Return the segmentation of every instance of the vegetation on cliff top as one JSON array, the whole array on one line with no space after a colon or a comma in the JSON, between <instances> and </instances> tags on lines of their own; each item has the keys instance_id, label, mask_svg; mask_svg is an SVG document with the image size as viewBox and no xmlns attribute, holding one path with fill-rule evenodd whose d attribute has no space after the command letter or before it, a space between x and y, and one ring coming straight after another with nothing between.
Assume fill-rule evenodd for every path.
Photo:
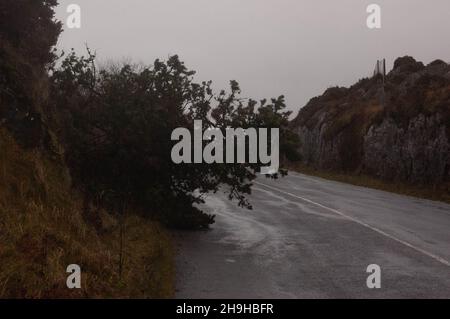
<instances>
[{"instance_id":1,"label":"vegetation on cliff top","mask_svg":"<svg viewBox=\"0 0 450 319\"><path fill-rule=\"evenodd\" d=\"M450 192L450 65L441 60L436 60L426 66L409 56L396 59L393 69L387 74L384 82L381 75L362 79L349 88L333 87L326 90L323 95L314 98L303 108L292 122L290 126L300 134L299 152L302 159L296 166L302 171L336 177L347 175L360 181L355 183L367 186L378 184L392 185L382 189L391 190L397 187L408 189L404 192L429 198L446 200L444 194ZM439 196L431 196L423 189L430 189ZM379 181L367 183L361 181L372 179Z\"/></svg>"},{"instance_id":2,"label":"vegetation on cliff top","mask_svg":"<svg viewBox=\"0 0 450 319\"><path fill-rule=\"evenodd\" d=\"M381 75L370 78L365 78L348 88L342 87L333 87L326 90L323 95L313 98L299 113L292 123L294 127L305 126L311 129L319 123L328 123L324 137L329 139L350 126L358 134L367 132L369 127L380 122L383 118L392 117L400 126L407 126L410 120L420 114L429 115L439 113L443 124L450 123L450 65L440 60L436 60L426 66L410 57L403 57L396 60L392 71L386 75L383 94L383 83ZM450 127L448 134L450 140Z\"/></svg>"}]
</instances>

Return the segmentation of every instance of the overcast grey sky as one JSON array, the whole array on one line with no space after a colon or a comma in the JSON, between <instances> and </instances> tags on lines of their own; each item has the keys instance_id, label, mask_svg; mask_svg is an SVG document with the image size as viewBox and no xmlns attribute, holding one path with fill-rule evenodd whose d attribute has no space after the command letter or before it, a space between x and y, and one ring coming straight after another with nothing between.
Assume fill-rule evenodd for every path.
<instances>
[{"instance_id":1,"label":"overcast grey sky","mask_svg":"<svg viewBox=\"0 0 450 319\"><path fill-rule=\"evenodd\" d=\"M57 12L57 18L64 22L67 16L66 7L73 3L80 5L82 10L82 29L66 29L60 39L59 47L67 49L73 47L81 53L86 43L96 51L100 60L129 58L137 62L151 63L157 58L164 59L173 54L178 54L188 67L197 71L196 80L213 80L215 89L226 88L229 80L235 79L240 83L244 96L257 99L285 94L290 109L297 111L311 98L322 93L328 87L336 85L347 86L372 73L377 58L386 58L390 69L396 56L410 55L426 63L438 58L450 62L450 0L247 0L61 0ZM372 3L380 4L382 11L382 28L378 30L368 29L366 25L366 7Z\"/></svg>"}]
</instances>

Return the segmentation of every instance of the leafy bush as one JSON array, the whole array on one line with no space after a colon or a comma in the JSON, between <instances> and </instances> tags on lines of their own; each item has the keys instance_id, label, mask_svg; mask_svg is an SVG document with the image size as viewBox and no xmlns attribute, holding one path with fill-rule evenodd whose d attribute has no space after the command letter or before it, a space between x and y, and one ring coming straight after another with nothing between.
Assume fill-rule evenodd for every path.
<instances>
[{"instance_id":1,"label":"leafy bush","mask_svg":"<svg viewBox=\"0 0 450 319\"><path fill-rule=\"evenodd\" d=\"M239 98L240 90L238 82L230 81L230 92L222 91L216 95L211 88L211 82L194 83L193 78L194 72L187 69L177 56L170 57L166 62L156 60L152 66L135 66L128 64L98 70L95 63L95 56L89 51L88 57L79 57L72 51L52 74L52 97L55 114L59 114L58 127L67 152L66 156L76 182L84 188L86 193L101 199L104 205L115 205L122 202L139 207L154 208L148 210L161 212L161 218L174 226L181 227L204 228L213 222L214 217L205 215L193 206L202 203L202 194L217 191L221 185L227 185L230 199L236 199L241 206L251 208L245 196L251 192L251 182L259 168L260 164L173 164L171 157L172 142L171 134L174 129L184 127L193 131L193 120L203 120L205 130L212 127L220 128L224 134L227 127L272 127L281 128L282 152L294 149L295 137L287 128L289 113L284 111L285 105L284 98L272 99L270 104L265 100L259 102Z\"/></svg>"}]
</instances>

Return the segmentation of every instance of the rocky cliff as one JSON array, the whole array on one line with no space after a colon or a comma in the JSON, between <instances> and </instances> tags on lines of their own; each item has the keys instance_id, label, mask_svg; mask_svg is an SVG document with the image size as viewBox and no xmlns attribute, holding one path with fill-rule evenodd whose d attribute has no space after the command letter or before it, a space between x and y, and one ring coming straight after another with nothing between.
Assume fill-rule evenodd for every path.
<instances>
[{"instance_id":1,"label":"rocky cliff","mask_svg":"<svg viewBox=\"0 0 450 319\"><path fill-rule=\"evenodd\" d=\"M438 184L450 182L450 65L440 60L435 61L426 66L410 57L402 57L395 61L393 70L388 73L384 81L382 75L363 79L349 88L336 87L330 88L321 96L313 98L300 112L292 124L300 139L299 151L303 163L316 168L342 172L361 173L384 179L423 184Z\"/></svg>"}]
</instances>

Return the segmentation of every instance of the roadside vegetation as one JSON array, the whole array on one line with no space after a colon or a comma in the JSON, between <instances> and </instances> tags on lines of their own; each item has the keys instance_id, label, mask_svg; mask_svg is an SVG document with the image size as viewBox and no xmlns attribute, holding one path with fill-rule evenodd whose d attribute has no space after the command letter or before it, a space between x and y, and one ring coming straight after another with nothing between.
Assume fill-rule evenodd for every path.
<instances>
[{"instance_id":1,"label":"roadside vegetation","mask_svg":"<svg viewBox=\"0 0 450 319\"><path fill-rule=\"evenodd\" d=\"M54 19L55 0L2 0L0 4L0 298L122 298L164 298L173 296L174 287L173 248L167 228L178 228L194 230L209 228L215 218L198 208L205 194L216 192L223 184L227 187L230 200L251 209L247 196L261 164L195 164L175 165L171 159L171 133L175 128L184 127L193 131L193 120L203 120L204 130L215 126L224 132L227 127L246 128L280 128L281 156L288 157L295 153L295 136L288 128L289 117L283 96L267 100L257 101L240 97L239 83L231 80L229 90L213 92L210 82L195 83L193 74L177 56L148 65L114 64L101 68L97 65L94 53L88 49L85 56L55 51L55 46L63 25ZM82 269L82 289L68 290L66 267L77 263Z\"/></svg>"},{"instance_id":2,"label":"roadside vegetation","mask_svg":"<svg viewBox=\"0 0 450 319\"><path fill-rule=\"evenodd\" d=\"M96 207L87 208L83 206L83 200L81 194L71 188L70 176L66 168L58 162L35 150L25 150L16 143L9 133L1 128L0 135L0 215L0 298L80 298L113 297L167 298L172 296L174 275L173 250L169 234L157 222L139 217L134 211L128 211L122 223L115 214ZM66 284L66 267L71 264L79 264L82 269L82 289L68 290Z\"/></svg>"},{"instance_id":3,"label":"roadside vegetation","mask_svg":"<svg viewBox=\"0 0 450 319\"><path fill-rule=\"evenodd\" d=\"M341 173L334 171L314 168L298 162L287 165L289 169L303 174L354 185L364 187L371 188L394 193L426 199L445 202L450 204L450 184L441 184L433 186L427 185L412 185L412 184L399 181L388 181L366 175L353 173Z\"/></svg>"},{"instance_id":4,"label":"roadside vegetation","mask_svg":"<svg viewBox=\"0 0 450 319\"><path fill-rule=\"evenodd\" d=\"M140 65L124 64L98 68L94 55L89 49L86 56L77 56L73 51L63 58L60 66L52 69L50 80L51 86L51 95L47 113L54 114L53 131L57 132L66 152L66 159L76 184L81 185L88 199L109 207L123 204L141 209L152 207L157 208L156 217L170 227L194 229L208 228L214 221L214 216L203 213L198 207L206 193L216 192L220 186L228 191L229 197L242 207L252 208L245 195L251 194L251 183L260 169L261 164L238 163L232 164L213 163L177 164L172 161L171 151L176 142L171 139L172 132L178 128L186 128L193 134L195 120L203 121L203 132L211 128L220 129L224 136L226 128L280 128L281 141L280 150L283 155L293 153L295 137L287 128L290 112L285 111L285 101L283 96L269 100L258 101L241 98L239 83L231 80L229 89L214 93L209 82L195 83L194 77L195 72L188 69L177 55L165 61L156 60L152 65Z\"/></svg>"}]
</instances>

